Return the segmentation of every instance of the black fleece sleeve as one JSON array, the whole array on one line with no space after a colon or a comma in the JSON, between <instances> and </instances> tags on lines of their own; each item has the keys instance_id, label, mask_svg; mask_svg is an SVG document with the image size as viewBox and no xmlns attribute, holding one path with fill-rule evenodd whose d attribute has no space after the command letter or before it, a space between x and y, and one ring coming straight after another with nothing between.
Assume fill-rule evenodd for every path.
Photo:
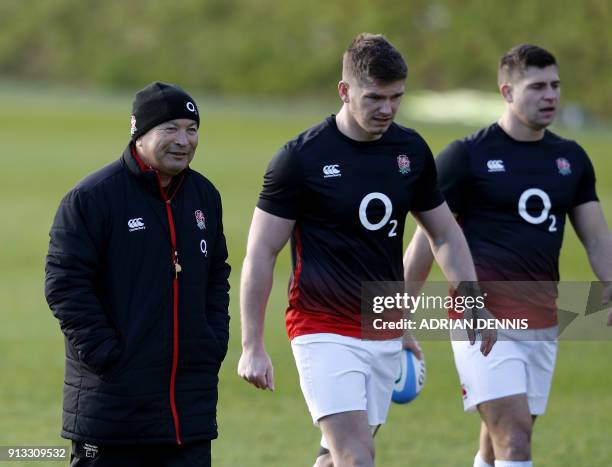
<instances>
[{"instance_id":1,"label":"black fleece sleeve","mask_svg":"<svg viewBox=\"0 0 612 467\"><path fill-rule=\"evenodd\" d=\"M100 257L104 247L104 217L91 198L75 189L67 194L60 204L50 231L50 240L45 270L45 293L47 301L55 317L59 320L62 331L82 362L100 375L120 357L120 343L115 329L104 312L96 292L96 280L101 262Z\"/></svg>"},{"instance_id":2,"label":"black fleece sleeve","mask_svg":"<svg viewBox=\"0 0 612 467\"><path fill-rule=\"evenodd\" d=\"M228 279L232 267L227 263L228 253L223 229L222 218L222 205L220 195L216 191L217 203L217 210L219 218L219 227L208 280L208 284L206 309L207 319L217 338L219 344L225 354L227 351L229 336L229 291L230 287Z\"/></svg>"}]
</instances>

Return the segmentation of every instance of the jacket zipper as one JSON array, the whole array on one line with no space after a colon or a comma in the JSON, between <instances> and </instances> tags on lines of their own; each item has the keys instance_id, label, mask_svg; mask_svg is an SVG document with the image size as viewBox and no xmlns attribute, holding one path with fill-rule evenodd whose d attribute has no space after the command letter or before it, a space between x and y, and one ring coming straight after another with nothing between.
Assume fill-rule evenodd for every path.
<instances>
[{"instance_id":1,"label":"jacket zipper","mask_svg":"<svg viewBox=\"0 0 612 467\"><path fill-rule=\"evenodd\" d=\"M176 375L178 364L178 354L179 350L178 341L178 307L179 285L178 276L182 269L178 261L178 255L176 238L176 234L171 205L172 199L178 190L178 186L174 191L171 197L168 198L163 187L158 173L156 171L160 191L165 204L169 228L172 251L171 261L174 268L173 289L173 344L172 365L170 381L170 403L175 430L176 443L181 446L180 428L178 412L176 407L175 394L175 389Z\"/></svg>"}]
</instances>

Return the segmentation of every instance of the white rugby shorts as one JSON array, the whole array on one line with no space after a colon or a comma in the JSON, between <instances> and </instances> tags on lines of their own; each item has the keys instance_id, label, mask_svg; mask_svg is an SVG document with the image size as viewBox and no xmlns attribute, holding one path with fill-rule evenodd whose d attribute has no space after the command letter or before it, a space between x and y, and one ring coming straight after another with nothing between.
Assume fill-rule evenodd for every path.
<instances>
[{"instance_id":1,"label":"white rugby shorts","mask_svg":"<svg viewBox=\"0 0 612 467\"><path fill-rule=\"evenodd\" d=\"M472 346L468 340L451 340L456 367L459 375L463 397L464 410L468 412L475 411L479 403L517 394L526 394L531 415L540 415L544 413L547 405L556 359L558 343L557 338L558 326L548 328L519 331L510 331L498 330L498 340L489 355L485 358L480 351L480 345L478 341Z\"/></svg>"},{"instance_id":2,"label":"white rugby shorts","mask_svg":"<svg viewBox=\"0 0 612 467\"><path fill-rule=\"evenodd\" d=\"M361 339L329 333L319 333L299 336L292 340L291 344L299 375L301 388L314 423L328 415L350 411L367 411L369 425L376 426L385 422L390 404L394 382L399 370L400 354L402 347L401 339L376 341Z\"/></svg>"}]
</instances>

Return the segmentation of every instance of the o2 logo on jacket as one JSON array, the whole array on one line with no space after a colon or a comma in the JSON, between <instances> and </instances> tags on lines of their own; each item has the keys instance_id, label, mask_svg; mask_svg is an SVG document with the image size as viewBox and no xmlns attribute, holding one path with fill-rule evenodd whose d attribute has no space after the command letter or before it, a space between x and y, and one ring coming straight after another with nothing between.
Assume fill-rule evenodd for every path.
<instances>
[{"instance_id":1,"label":"o2 logo on jacket","mask_svg":"<svg viewBox=\"0 0 612 467\"><path fill-rule=\"evenodd\" d=\"M206 228L205 221L205 217L201 210L196 210L195 213L196 225L197 223L198 228L202 230Z\"/></svg>"}]
</instances>

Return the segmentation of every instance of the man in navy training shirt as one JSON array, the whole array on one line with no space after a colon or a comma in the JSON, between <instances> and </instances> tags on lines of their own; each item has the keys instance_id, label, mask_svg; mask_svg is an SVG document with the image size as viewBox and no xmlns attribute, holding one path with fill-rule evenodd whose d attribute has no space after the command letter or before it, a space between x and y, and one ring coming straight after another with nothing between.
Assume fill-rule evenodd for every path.
<instances>
[{"instance_id":1,"label":"man in navy training shirt","mask_svg":"<svg viewBox=\"0 0 612 467\"><path fill-rule=\"evenodd\" d=\"M559 105L560 83L558 66L552 54L535 45L518 45L503 56L499 65L498 84L506 108L498 122L448 146L436 159L440 188L463 229L471 251L483 291L487 281L535 282L527 302L495 293L486 304L495 317L527 319L529 329L519 338L500 334L499 341L487 359L483 359L462 341L453 341L452 346L462 388L465 411L479 411L481 418L480 449L474 460L474 466L531 467L531 435L536 416L545 413L556 357L558 331L555 300L556 284L559 280L558 261L567 214L587 252L594 274L605 283L603 301L610 302L612 294L612 239L596 194L594 170L586 153L576 142L564 139L546 129L552 123ZM406 252L405 263L410 281L424 281L433 262L426 233L418 229Z\"/></svg>"},{"instance_id":2,"label":"man in navy training shirt","mask_svg":"<svg viewBox=\"0 0 612 467\"><path fill-rule=\"evenodd\" d=\"M476 280L475 272L465 239L437 188L435 164L427 144L417 133L393 122L404 93L407 67L400 53L382 35L360 34L350 45L343 58L342 80L337 84L342 106L338 115L332 115L286 144L270 162L252 221L242 273L241 310L243 351L238 367L239 375L260 389L274 389L273 367L263 341L265 310L272 284L274 264L278 254L290 238L293 261L286 324L300 378L301 387L314 423L320 427L323 437L316 465L374 466L373 433L386 419L402 346L401 331L395 338L363 340L360 307L361 284L365 281L402 281L404 277L402 260L404 223L408 210L431 236L437 259L449 280L457 286L457 279ZM487 355L495 341L496 332L488 332L480 350ZM402 343L421 356L417 343L407 334Z\"/></svg>"}]
</instances>

